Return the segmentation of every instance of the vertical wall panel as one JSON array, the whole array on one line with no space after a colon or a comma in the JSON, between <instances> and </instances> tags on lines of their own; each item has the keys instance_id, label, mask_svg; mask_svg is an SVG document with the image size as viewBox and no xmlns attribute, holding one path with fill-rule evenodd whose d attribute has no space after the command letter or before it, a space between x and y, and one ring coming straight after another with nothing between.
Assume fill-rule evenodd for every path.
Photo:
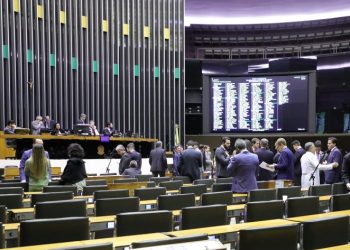
<instances>
[{"instance_id":1,"label":"vertical wall panel","mask_svg":"<svg viewBox=\"0 0 350 250\"><path fill-rule=\"evenodd\" d=\"M155 137L165 142L168 149L175 145L174 135L175 123L180 125L182 138L184 129L184 0L105 0L103 4L95 0L58 0L54 1L34 0L19 0L19 10L15 9L12 0L0 1L0 103L1 107L0 120L1 127L10 119L15 119L19 126L28 127L36 115L49 115L62 124L64 128L71 129L81 113L86 113L89 119L93 119L101 131L107 121L111 121L117 130L123 132L131 131L145 137ZM179 68L181 72L180 79L174 77L175 68ZM164 33L167 28L171 32L168 40ZM103 21L109 25L103 26Z\"/></svg>"}]
</instances>

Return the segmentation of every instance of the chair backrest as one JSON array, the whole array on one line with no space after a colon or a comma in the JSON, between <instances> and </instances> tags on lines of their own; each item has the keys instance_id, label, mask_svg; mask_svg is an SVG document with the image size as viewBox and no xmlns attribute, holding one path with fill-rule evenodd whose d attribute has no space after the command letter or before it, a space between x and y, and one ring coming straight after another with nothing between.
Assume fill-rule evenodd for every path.
<instances>
[{"instance_id":1,"label":"chair backrest","mask_svg":"<svg viewBox=\"0 0 350 250\"><path fill-rule=\"evenodd\" d=\"M151 240L138 242L132 243L132 249L134 249L150 247L165 245L175 244L180 243L184 243L198 241L208 240L208 235L206 234L200 234L196 235L193 235L181 237L174 237L165 239L157 240Z\"/></svg>"},{"instance_id":2,"label":"chair backrest","mask_svg":"<svg viewBox=\"0 0 350 250\"><path fill-rule=\"evenodd\" d=\"M47 193L33 194L31 197L31 205L32 207L37 204L35 203L41 202L52 201L65 200L69 200L74 198L73 192L69 191L65 191L67 192L57 192Z\"/></svg>"},{"instance_id":3,"label":"chair backrest","mask_svg":"<svg viewBox=\"0 0 350 250\"><path fill-rule=\"evenodd\" d=\"M182 188L183 182L180 180L176 181L171 181L161 182L159 183L159 187L164 187L168 190L178 190L181 186Z\"/></svg>"},{"instance_id":4,"label":"chair backrest","mask_svg":"<svg viewBox=\"0 0 350 250\"><path fill-rule=\"evenodd\" d=\"M181 224L181 229L188 229L213 226L224 225L227 223L227 205L208 205L210 206L187 207L182 209Z\"/></svg>"},{"instance_id":5,"label":"chair backrest","mask_svg":"<svg viewBox=\"0 0 350 250\"><path fill-rule=\"evenodd\" d=\"M173 181L176 181L180 180L185 184L190 184L192 183L191 179L187 176L175 176L174 178L173 176Z\"/></svg>"},{"instance_id":6,"label":"chair backrest","mask_svg":"<svg viewBox=\"0 0 350 250\"><path fill-rule=\"evenodd\" d=\"M151 211L149 212L122 213L117 215L117 221L116 226L117 236L121 236L141 234L161 232L167 232L172 231L172 226L173 219L172 212L168 211Z\"/></svg>"},{"instance_id":7,"label":"chair backrest","mask_svg":"<svg viewBox=\"0 0 350 250\"><path fill-rule=\"evenodd\" d=\"M95 216L115 215L120 213L131 212L138 212L139 210L140 201L139 197L126 197L122 198L115 198L99 199L95 201Z\"/></svg>"},{"instance_id":8,"label":"chair backrest","mask_svg":"<svg viewBox=\"0 0 350 250\"><path fill-rule=\"evenodd\" d=\"M140 182L147 182L149 181L152 176L153 178L153 175L135 175L135 178Z\"/></svg>"},{"instance_id":9,"label":"chair backrest","mask_svg":"<svg viewBox=\"0 0 350 250\"><path fill-rule=\"evenodd\" d=\"M276 219L283 219L284 211L284 202L281 200L276 200L272 201L249 202L246 204L245 211L245 217L246 215L245 221L248 222L267 220Z\"/></svg>"},{"instance_id":10,"label":"chair backrest","mask_svg":"<svg viewBox=\"0 0 350 250\"><path fill-rule=\"evenodd\" d=\"M8 209L12 209L21 208L23 207L23 196L20 194L4 194L0 195L0 205L5 205Z\"/></svg>"},{"instance_id":11,"label":"chair backrest","mask_svg":"<svg viewBox=\"0 0 350 250\"><path fill-rule=\"evenodd\" d=\"M44 193L53 192L58 192L71 191L76 197L78 194L78 190L76 186L66 185L61 185L59 186L45 186L43 187L43 191Z\"/></svg>"},{"instance_id":12,"label":"chair backrest","mask_svg":"<svg viewBox=\"0 0 350 250\"><path fill-rule=\"evenodd\" d=\"M214 179L197 179L199 180L194 180L194 185L202 184L206 184L207 186L207 188L211 188L214 183Z\"/></svg>"},{"instance_id":13,"label":"chair backrest","mask_svg":"<svg viewBox=\"0 0 350 250\"><path fill-rule=\"evenodd\" d=\"M310 186L309 188L308 195L313 196L320 196L331 195L332 189L332 185L330 184L322 184L324 185Z\"/></svg>"},{"instance_id":14,"label":"chair backrest","mask_svg":"<svg viewBox=\"0 0 350 250\"><path fill-rule=\"evenodd\" d=\"M166 188L162 187L156 187L154 188L139 188L134 190L134 196L137 196L141 199L139 200L153 200L157 199L157 197L161 195L165 195L166 193Z\"/></svg>"},{"instance_id":15,"label":"chair backrest","mask_svg":"<svg viewBox=\"0 0 350 250\"><path fill-rule=\"evenodd\" d=\"M266 189L266 188L271 181L257 181L258 190L259 189Z\"/></svg>"},{"instance_id":16,"label":"chair backrest","mask_svg":"<svg viewBox=\"0 0 350 250\"><path fill-rule=\"evenodd\" d=\"M3 187L5 188L0 188L0 194L19 194L23 195L23 194L24 191L22 187Z\"/></svg>"},{"instance_id":17,"label":"chair backrest","mask_svg":"<svg viewBox=\"0 0 350 250\"><path fill-rule=\"evenodd\" d=\"M350 208L350 194L337 194L339 195L335 195L331 196L330 203L330 210L332 211L349 210Z\"/></svg>"},{"instance_id":18,"label":"chair backrest","mask_svg":"<svg viewBox=\"0 0 350 250\"><path fill-rule=\"evenodd\" d=\"M155 185L159 185L160 182L170 181L172 179L169 177L152 177L151 176L150 181L153 181L157 184Z\"/></svg>"},{"instance_id":19,"label":"chair backrest","mask_svg":"<svg viewBox=\"0 0 350 250\"><path fill-rule=\"evenodd\" d=\"M89 228L89 221L88 217L73 217L69 218L47 219L40 219L21 221L20 226L20 245L23 246L64 242L84 240L88 240L90 235Z\"/></svg>"},{"instance_id":20,"label":"chair backrest","mask_svg":"<svg viewBox=\"0 0 350 250\"><path fill-rule=\"evenodd\" d=\"M181 194L194 193L196 197L197 196L201 196L200 195L207 192L207 186L204 184L200 184L196 185L188 186L183 186L180 188L180 192Z\"/></svg>"},{"instance_id":21,"label":"chair backrest","mask_svg":"<svg viewBox=\"0 0 350 250\"><path fill-rule=\"evenodd\" d=\"M35 215L37 219L55 218L70 217L82 217L87 216L86 201L84 200L63 200L61 201L56 201L40 202L36 203L35 210Z\"/></svg>"},{"instance_id":22,"label":"chair backrest","mask_svg":"<svg viewBox=\"0 0 350 250\"><path fill-rule=\"evenodd\" d=\"M113 173L104 173L98 174L101 176L106 176L117 175L117 173L115 172L111 172ZM124 175L124 177L125 177L125 176Z\"/></svg>"},{"instance_id":23,"label":"chair backrest","mask_svg":"<svg viewBox=\"0 0 350 250\"><path fill-rule=\"evenodd\" d=\"M5 205L0 205L0 222L3 223L7 223L7 209Z\"/></svg>"},{"instance_id":24,"label":"chair backrest","mask_svg":"<svg viewBox=\"0 0 350 250\"><path fill-rule=\"evenodd\" d=\"M248 201L252 202L259 201L265 201L276 200L277 198L277 194L275 189L256 189L258 190L253 190L248 193Z\"/></svg>"},{"instance_id":25,"label":"chair backrest","mask_svg":"<svg viewBox=\"0 0 350 250\"><path fill-rule=\"evenodd\" d=\"M148 181L147 184L147 188L149 188L152 187L150 188L156 187L156 183L153 181Z\"/></svg>"},{"instance_id":26,"label":"chair backrest","mask_svg":"<svg viewBox=\"0 0 350 250\"><path fill-rule=\"evenodd\" d=\"M113 250L113 243L111 242L107 243L91 244L90 244L75 246L69 247L59 248L51 249L54 250Z\"/></svg>"},{"instance_id":27,"label":"chair backrest","mask_svg":"<svg viewBox=\"0 0 350 250\"><path fill-rule=\"evenodd\" d=\"M319 197L315 196L308 196L304 197L299 197L289 198L287 199L285 204L286 210L286 216L289 217L303 216L305 215L318 214L319 212Z\"/></svg>"},{"instance_id":28,"label":"chair backrest","mask_svg":"<svg viewBox=\"0 0 350 250\"><path fill-rule=\"evenodd\" d=\"M113 183L133 183L138 182L137 178L124 178L122 179L117 179L113 180Z\"/></svg>"},{"instance_id":29,"label":"chair backrest","mask_svg":"<svg viewBox=\"0 0 350 250\"><path fill-rule=\"evenodd\" d=\"M0 247L1 249L4 248L5 244L4 245L5 241L5 237L3 236L5 236L3 223L1 221L0 223Z\"/></svg>"},{"instance_id":30,"label":"chair backrest","mask_svg":"<svg viewBox=\"0 0 350 250\"><path fill-rule=\"evenodd\" d=\"M212 186L212 192L230 191L232 190L232 184L226 183L214 183Z\"/></svg>"},{"instance_id":31,"label":"chair backrest","mask_svg":"<svg viewBox=\"0 0 350 250\"><path fill-rule=\"evenodd\" d=\"M107 185L107 181L103 179L99 179L101 180L86 180L86 185L89 186L96 186L103 185Z\"/></svg>"},{"instance_id":32,"label":"chair backrest","mask_svg":"<svg viewBox=\"0 0 350 250\"><path fill-rule=\"evenodd\" d=\"M238 245L240 250L259 250L263 249L276 250L284 249L283 250L298 250L298 231L299 227L298 224L289 225L270 227L265 227L245 229L240 230L239 237L239 241Z\"/></svg>"},{"instance_id":33,"label":"chair backrest","mask_svg":"<svg viewBox=\"0 0 350 250\"><path fill-rule=\"evenodd\" d=\"M221 183L232 184L233 178L234 177L230 177L226 178L218 178L216 179L216 183Z\"/></svg>"},{"instance_id":34,"label":"chair backrest","mask_svg":"<svg viewBox=\"0 0 350 250\"><path fill-rule=\"evenodd\" d=\"M301 187L299 186L295 186L291 187L277 188L277 198L278 200L282 200L284 195L288 197L286 198L299 197L302 195L301 191Z\"/></svg>"},{"instance_id":35,"label":"chair backrest","mask_svg":"<svg viewBox=\"0 0 350 250\"><path fill-rule=\"evenodd\" d=\"M340 216L338 217L331 217L314 220L307 221L303 222L303 250L312 249L325 248L339 245L348 244L349 240L349 216Z\"/></svg>"},{"instance_id":36,"label":"chair backrest","mask_svg":"<svg viewBox=\"0 0 350 250\"><path fill-rule=\"evenodd\" d=\"M336 183L332 184L332 189L331 194L334 195L343 194L347 194L348 192L348 191L345 184L342 182L338 183Z\"/></svg>"},{"instance_id":37,"label":"chair backrest","mask_svg":"<svg viewBox=\"0 0 350 250\"><path fill-rule=\"evenodd\" d=\"M13 182L11 183L0 183L0 188L5 187L22 187L25 193L26 192L28 191L28 183L26 182L19 182L17 183Z\"/></svg>"},{"instance_id":38,"label":"chair backrest","mask_svg":"<svg viewBox=\"0 0 350 250\"><path fill-rule=\"evenodd\" d=\"M97 176L97 173L87 173L88 178L90 176Z\"/></svg>"},{"instance_id":39,"label":"chair backrest","mask_svg":"<svg viewBox=\"0 0 350 250\"><path fill-rule=\"evenodd\" d=\"M83 193L82 193L84 196L93 195L95 191L103 190L107 190L108 188L108 186L106 185L96 185L94 186L84 186L83 189Z\"/></svg>"},{"instance_id":40,"label":"chair backrest","mask_svg":"<svg viewBox=\"0 0 350 250\"><path fill-rule=\"evenodd\" d=\"M60 185L60 181L49 181L48 186L56 186Z\"/></svg>"},{"instance_id":41,"label":"chair backrest","mask_svg":"<svg viewBox=\"0 0 350 250\"><path fill-rule=\"evenodd\" d=\"M118 190L101 190L95 191L93 195L94 195L94 200L100 199L111 198L116 198L129 197L129 190L125 189L122 189Z\"/></svg>"},{"instance_id":42,"label":"chair backrest","mask_svg":"<svg viewBox=\"0 0 350 250\"><path fill-rule=\"evenodd\" d=\"M195 206L195 196L192 192L191 194L186 194L166 195L160 195L157 200L158 208L160 210L179 210L185 207L190 207Z\"/></svg>"},{"instance_id":43,"label":"chair backrest","mask_svg":"<svg viewBox=\"0 0 350 250\"><path fill-rule=\"evenodd\" d=\"M233 198L232 197L232 192L230 191L224 191L222 192L204 193L202 194L201 199L201 205L209 205L220 204L231 205L232 203Z\"/></svg>"}]
</instances>

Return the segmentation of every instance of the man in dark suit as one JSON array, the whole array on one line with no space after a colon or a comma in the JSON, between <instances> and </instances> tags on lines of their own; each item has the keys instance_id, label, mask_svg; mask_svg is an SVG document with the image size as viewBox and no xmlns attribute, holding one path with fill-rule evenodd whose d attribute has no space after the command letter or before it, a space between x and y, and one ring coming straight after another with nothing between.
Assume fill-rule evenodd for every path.
<instances>
[{"instance_id":1,"label":"man in dark suit","mask_svg":"<svg viewBox=\"0 0 350 250\"><path fill-rule=\"evenodd\" d=\"M192 181L199 179L200 179L200 170L202 166L202 153L194 149L194 144L196 144L192 141L188 141L187 145L187 149L183 151L180 158L180 162L179 167L180 167L179 171L182 176L188 176L191 180Z\"/></svg>"},{"instance_id":2,"label":"man in dark suit","mask_svg":"<svg viewBox=\"0 0 350 250\"><path fill-rule=\"evenodd\" d=\"M341 151L338 149L337 144L337 139L334 137L329 137L328 140L327 145L328 149L330 152L327 158L327 164L330 164L335 162L339 163L337 164L342 166L343 158ZM325 183L327 184L331 184L335 183L340 182L341 178L341 168L333 168L335 169L325 171Z\"/></svg>"},{"instance_id":3,"label":"man in dark suit","mask_svg":"<svg viewBox=\"0 0 350 250\"><path fill-rule=\"evenodd\" d=\"M53 120L51 120L49 115L46 115L44 118L43 127L47 129L53 130L54 129L54 125L57 123Z\"/></svg>"},{"instance_id":4,"label":"man in dark suit","mask_svg":"<svg viewBox=\"0 0 350 250\"><path fill-rule=\"evenodd\" d=\"M81 112L79 120L75 123L77 124L87 124L86 119L86 114L82 113Z\"/></svg>"},{"instance_id":5,"label":"man in dark suit","mask_svg":"<svg viewBox=\"0 0 350 250\"><path fill-rule=\"evenodd\" d=\"M129 165L129 168L125 169L123 173L122 174L122 175L126 175L132 177L130 178L135 178L135 176L141 174L141 171L136 169L137 165L137 162L135 161L131 161Z\"/></svg>"},{"instance_id":6,"label":"man in dark suit","mask_svg":"<svg viewBox=\"0 0 350 250\"><path fill-rule=\"evenodd\" d=\"M239 193L246 193L254 189L257 189L256 174L257 169L259 164L259 160L257 154L251 153L247 150L245 141L241 139L237 139L235 143L235 147L237 154L232 157L229 164L227 168L229 175L233 177L232 192Z\"/></svg>"},{"instance_id":7,"label":"man in dark suit","mask_svg":"<svg viewBox=\"0 0 350 250\"><path fill-rule=\"evenodd\" d=\"M314 143L316 150L316 156L319 162L322 163L323 163L323 161L327 159L328 155L327 152L322 151L322 142L320 140L316 140ZM324 184L325 182L325 176L324 171L320 171L320 184Z\"/></svg>"},{"instance_id":8,"label":"man in dark suit","mask_svg":"<svg viewBox=\"0 0 350 250\"><path fill-rule=\"evenodd\" d=\"M305 151L301 146L300 141L296 140L294 140L291 144L293 148L295 153L294 154L294 177L295 175L294 181L294 185L297 186L301 186L301 176L302 172L301 168L301 164L300 160Z\"/></svg>"},{"instance_id":9,"label":"man in dark suit","mask_svg":"<svg viewBox=\"0 0 350 250\"><path fill-rule=\"evenodd\" d=\"M229 149L231 144L230 138L226 137L223 137L221 146L216 149L215 152L216 172L217 179L218 178L223 178L228 177L227 168L228 165L230 161L230 156L228 152Z\"/></svg>"},{"instance_id":10,"label":"man in dark suit","mask_svg":"<svg viewBox=\"0 0 350 250\"><path fill-rule=\"evenodd\" d=\"M265 162L268 164L273 164L273 160L274 156L273 152L268 149L269 142L266 138L262 138L260 142L261 147L255 152L257 155L259 160L259 164L263 162ZM271 172L267 170L260 168L258 168L258 180L260 181L264 181L271 180L274 178L274 174Z\"/></svg>"},{"instance_id":11,"label":"man in dark suit","mask_svg":"<svg viewBox=\"0 0 350 250\"><path fill-rule=\"evenodd\" d=\"M129 169L130 161L131 163L131 158L129 154L126 151L124 146L120 144L120 145L117 146L116 149L117 154L121 157L119 164L119 173L121 176L128 167Z\"/></svg>"},{"instance_id":12,"label":"man in dark suit","mask_svg":"<svg viewBox=\"0 0 350 250\"><path fill-rule=\"evenodd\" d=\"M150 151L149 163L151 167L151 171L154 177L158 177L158 174L160 177L164 177L165 176L165 172L167 168L167 162L166 153L164 149L162 147L162 142L160 141L159 140L156 144L156 148Z\"/></svg>"},{"instance_id":13,"label":"man in dark suit","mask_svg":"<svg viewBox=\"0 0 350 250\"><path fill-rule=\"evenodd\" d=\"M113 124L111 122L107 122L105 128L103 130L103 135L105 135L112 136L114 132L113 128Z\"/></svg>"},{"instance_id":14,"label":"man in dark suit","mask_svg":"<svg viewBox=\"0 0 350 250\"><path fill-rule=\"evenodd\" d=\"M131 160L135 160L136 161L138 165L137 165L136 169L141 170L142 164L142 157L140 153L135 150L135 146L134 143L129 143L127 146L127 151L130 156Z\"/></svg>"}]
</instances>

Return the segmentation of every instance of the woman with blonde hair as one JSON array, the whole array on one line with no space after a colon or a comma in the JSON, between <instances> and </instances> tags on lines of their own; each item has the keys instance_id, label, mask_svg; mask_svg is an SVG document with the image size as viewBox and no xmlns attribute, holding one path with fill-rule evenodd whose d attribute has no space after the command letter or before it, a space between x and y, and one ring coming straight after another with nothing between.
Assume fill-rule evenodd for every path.
<instances>
[{"instance_id":1,"label":"woman with blonde hair","mask_svg":"<svg viewBox=\"0 0 350 250\"><path fill-rule=\"evenodd\" d=\"M25 173L29 178L29 191L42 191L43 186L47 186L49 182L50 161L49 160L45 155L45 153L43 145L38 144L34 144L31 157L25 162Z\"/></svg>"}]
</instances>

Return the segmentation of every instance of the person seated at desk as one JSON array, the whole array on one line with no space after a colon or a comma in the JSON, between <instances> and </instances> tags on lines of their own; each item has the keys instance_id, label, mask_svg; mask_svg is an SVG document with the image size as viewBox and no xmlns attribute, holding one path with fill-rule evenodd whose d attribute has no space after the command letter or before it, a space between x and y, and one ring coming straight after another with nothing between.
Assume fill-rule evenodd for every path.
<instances>
[{"instance_id":1,"label":"person seated at desk","mask_svg":"<svg viewBox=\"0 0 350 250\"><path fill-rule=\"evenodd\" d=\"M44 117L43 126L43 127L50 130L54 128L54 125L57 123L53 120L51 120L49 115L47 115Z\"/></svg>"},{"instance_id":2,"label":"person seated at desk","mask_svg":"<svg viewBox=\"0 0 350 250\"><path fill-rule=\"evenodd\" d=\"M37 115L36 120L35 120L31 122L31 131L33 135L40 135L40 132L41 128L45 128L44 127L42 119L42 116L38 116Z\"/></svg>"},{"instance_id":3,"label":"person seated at desk","mask_svg":"<svg viewBox=\"0 0 350 250\"><path fill-rule=\"evenodd\" d=\"M16 125L15 121L11 120L10 119L7 123L7 125L4 129L4 134L14 134L15 128L16 130ZM9 148L16 148L16 139L6 139L6 146Z\"/></svg>"},{"instance_id":4,"label":"person seated at desk","mask_svg":"<svg viewBox=\"0 0 350 250\"><path fill-rule=\"evenodd\" d=\"M98 135L96 136L100 135L97 129L94 121L92 120L91 119L89 123L90 125L90 135L94 135L94 136Z\"/></svg>"},{"instance_id":5,"label":"person seated at desk","mask_svg":"<svg viewBox=\"0 0 350 250\"><path fill-rule=\"evenodd\" d=\"M25 172L28 177L29 175L29 190L30 192L37 191L42 191L43 187L48 185L49 181L50 169L51 168L49 159L45 156L45 153L43 145L39 144L35 144L33 147L32 154L30 158L26 161L25 166Z\"/></svg>"},{"instance_id":6,"label":"person seated at desk","mask_svg":"<svg viewBox=\"0 0 350 250\"><path fill-rule=\"evenodd\" d=\"M122 175L131 176L131 178L135 178L135 176L141 174L141 171L137 169L137 162L134 160L132 160L129 165L129 168L125 169L123 173L122 174Z\"/></svg>"},{"instance_id":7,"label":"person seated at desk","mask_svg":"<svg viewBox=\"0 0 350 250\"><path fill-rule=\"evenodd\" d=\"M60 123L55 123L55 124L52 131L51 130L51 135L55 135L57 136L64 135L65 133L65 131L61 129Z\"/></svg>"},{"instance_id":8,"label":"person seated at desk","mask_svg":"<svg viewBox=\"0 0 350 250\"><path fill-rule=\"evenodd\" d=\"M77 120L76 124L86 124L86 116L87 118L86 114L82 113L81 112L79 120Z\"/></svg>"},{"instance_id":9,"label":"person seated at desk","mask_svg":"<svg viewBox=\"0 0 350 250\"><path fill-rule=\"evenodd\" d=\"M86 186L86 180L87 176L85 167L85 163L83 159L85 155L84 150L80 145L76 143L71 143L73 144L70 144L67 150L68 155L69 159L61 176L60 184L63 185L72 185L77 187L79 192L82 192L84 186Z\"/></svg>"},{"instance_id":10,"label":"person seated at desk","mask_svg":"<svg viewBox=\"0 0 350 250\"><path fill-rule=\"evenodd\" d=\"M114 134L113 125L111 122L107 122L105 128L103 130L103 135L112 136Z\"/></svg>"}]
</instances>

